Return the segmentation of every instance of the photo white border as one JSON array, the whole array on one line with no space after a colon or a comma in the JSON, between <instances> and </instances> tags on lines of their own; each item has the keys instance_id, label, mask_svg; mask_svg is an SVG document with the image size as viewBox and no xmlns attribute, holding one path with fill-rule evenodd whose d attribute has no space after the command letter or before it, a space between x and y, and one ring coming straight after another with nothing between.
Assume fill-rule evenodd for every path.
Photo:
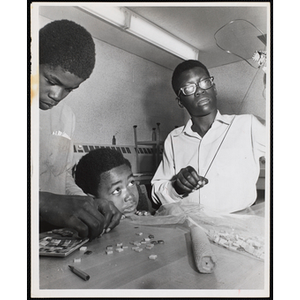
<instances>
[{"instance_id":1,"label":"photo white border","mask_svg":"<svg viewBox=\"0 0 300 300\"><path fill-rule=\"evenodd\" d=\"M146 297L188 297L219 297L264 297L268 296L269 287L263 291L259 290L189 290L121 290L117 289L111 290L106 289L92 290L39 290L39 260L38 251L31 251L31 265L32 274L31 281L31 297L49 297L53 298L60 297L95 297L108 298L112 297L116 298L131 297L135 297L139 298ZM38 166L38 143L34 142L38 140L38 126L31 126L31 161L32 163L30 172L31 178L31 223L31 245L32 249L38 249L38 205L37 201L38 197L38 178L36 178L36 172L32 169L32 165ZM71 6L85 4L88 2L81 3L77 2L72 3L66 2L54 3L40 2L33 2L31 12L31 23L33 27L38 26L39 15L37 10L39 5L60 6ZM212 5L221 6L231 6L246 5L250 3L254 5L264 5L267 3L251 2L232 2L216 2ZM182 6L195 5L195 3L178 2L172 3L143 2L143 5L165 6L175 5ZM38 104L31 103L31 116L32 124L39 124L38 117ZM37 60L32 60L32 75L38 74L38 67ZM37 53L34 53L34 49L37 49L37 36L33 40L31 49L33 57L37 57ZM127 2L113 3L107 2L107 5L117 5L126 6ZM201 6L211 6L212 2L198 4ZM142 5L139 3L130 3L130 5ZM267 177L265 182L269 182ZM268 271L270 266L266 266ZM271 280L268 276L267 281ZM269 111L267 107L267 116ZM266 77L270 80L270 76ZM267 39L270 39L269 34Z\"/></svg>"}]
</instances>

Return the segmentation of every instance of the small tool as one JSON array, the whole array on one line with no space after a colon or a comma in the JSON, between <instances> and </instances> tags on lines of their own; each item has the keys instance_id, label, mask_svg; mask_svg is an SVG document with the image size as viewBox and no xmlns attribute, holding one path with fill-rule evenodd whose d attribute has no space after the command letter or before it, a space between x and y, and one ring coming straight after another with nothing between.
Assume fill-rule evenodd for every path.
<instances>
[{"instance_id":1,"label":"small tool","mask_svg":"<svg viewBox=\"0 0 300 300\"><path fill-rule=\"evenodd\" d=\"M69 267L73 273L80 277L81 278L86 281L90 279L90 275L89 275L81 270L72 266L69 265Z\"/></svg>"}]
</instances>

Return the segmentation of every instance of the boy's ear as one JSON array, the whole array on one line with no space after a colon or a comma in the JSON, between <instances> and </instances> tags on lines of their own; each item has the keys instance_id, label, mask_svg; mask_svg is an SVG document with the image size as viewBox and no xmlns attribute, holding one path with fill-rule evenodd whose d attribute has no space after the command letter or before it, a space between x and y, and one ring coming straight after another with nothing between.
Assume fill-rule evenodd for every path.
<instances>
[{"instance_id":1,"label":"boy's ear","mask_svg":"<svg viewBox=\"0 0 300 300\"><path fill-rule=\"evenodd\" d=\"M180 99L180 97L176 97L176 99L178 102L179 107L182 108L184 107L181 102Z\"/></svg>"},{"instance_id":2,"label":"boy's ear","mask_svg":"<svg viewBox=\"0 0 300 300\"><path fill-rule=\"evenodd\" d=\"M214 90L216 95L217 95L217 91L216 86L214 83L213 88Z\"/></svg>"}]
</instances>

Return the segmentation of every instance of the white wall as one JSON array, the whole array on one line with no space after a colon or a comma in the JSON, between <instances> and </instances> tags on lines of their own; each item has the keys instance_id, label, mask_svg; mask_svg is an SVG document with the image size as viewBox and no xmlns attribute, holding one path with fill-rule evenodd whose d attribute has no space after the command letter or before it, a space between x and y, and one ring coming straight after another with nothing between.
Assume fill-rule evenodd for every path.
<instances>
[{"instance_id":1,"label":"white wall","mask_svg":"<svg viewBox=\"0 0 300 300\"><path fill-rule=\"evenodd\" d=\"M96 66L92 75L83 85L66 100L72 107L77 119L76 126L75 141L82 142L111 144L112 136L116 133L117 144L133 144L134 140L133 129L133 125L138 125L138 136L140 140L151 140L152 128L155 127L157 122L161 123L160 127L162 135L165 135L177 125L183 124L183 112L177 108L174 96L170 86L171 71L155 64L104 43L96 40L97 61Z\"/></svg>"},{"instance_id":2,"label":"white wall","mask_svg":"<svg viewBox=\"0 0 300 300\"><path fill-rule=\"evenodd\" d=\"M231 114L242 114L251 113L265 120L266 118L266 101L263 95L264 88L263 79L264 73L262 69L254 68L244 61L242 61L237 63L226 65L209 70L212 76L214 76L218 94L218 107L222 113ZM256 68L256 63L253 61L249 62Z\"/></svg>"}]
</instances>

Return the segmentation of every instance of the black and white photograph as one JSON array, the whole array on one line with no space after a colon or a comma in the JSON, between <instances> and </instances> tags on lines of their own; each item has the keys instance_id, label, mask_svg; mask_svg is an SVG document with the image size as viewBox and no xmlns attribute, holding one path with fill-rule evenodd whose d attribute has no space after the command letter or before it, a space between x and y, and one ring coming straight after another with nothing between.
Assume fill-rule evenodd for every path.
<instances>
[{"instance_id":1,"label":"black and white photograph","mask_svg":"<svg viewBox=\"0 0 300 300\"><path fill-rule=\"evenodd\" d=\"M32 2L30 8L30 198L30 296L34 298L101 297L123 298L128 297L187 297L191 298L220 297L244 298L249 297L270 298L272 283L272 127L271 67L272 63L272 5L270 1L242 2Z\"/></svg>"}]
</instances>

